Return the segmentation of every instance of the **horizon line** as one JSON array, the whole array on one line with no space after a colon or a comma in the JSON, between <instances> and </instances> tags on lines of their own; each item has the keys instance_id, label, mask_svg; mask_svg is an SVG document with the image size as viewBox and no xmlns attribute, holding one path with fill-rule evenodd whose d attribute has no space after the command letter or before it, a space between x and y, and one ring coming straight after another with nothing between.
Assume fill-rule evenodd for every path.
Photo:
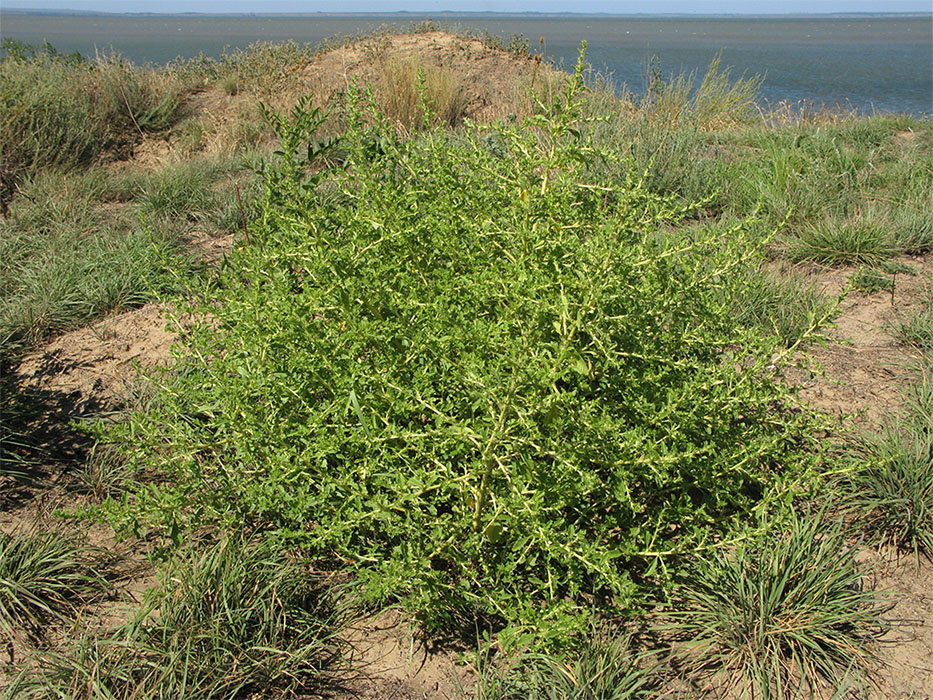
<instances>
[{"instance_id":1,"label":"horizon line","mask_svg":"<svg viewBox=\"0 0 933 700\"><path fill-rule=\"evenodd\" d=\"M815 16L834 17L871 16L933 17L933 12L915 11L894 12L876 11L796 12L737 12L721 13L699 12L672 12L662 13L640 12L590 12L490 11L444 10L429 12L402 10L374 12L367 11L353 12L329 12L325 11L305 12L163 12L154 11L122 12L56 8L0 7L0 13L40 14L46 16L62 15L125 16L140 16L271 17L294 17L337 16L345 17L406 15L427 17L448 15L523 16L551 17L572 16L653 17L811 17Z\"/></svg>"}]
</instances>

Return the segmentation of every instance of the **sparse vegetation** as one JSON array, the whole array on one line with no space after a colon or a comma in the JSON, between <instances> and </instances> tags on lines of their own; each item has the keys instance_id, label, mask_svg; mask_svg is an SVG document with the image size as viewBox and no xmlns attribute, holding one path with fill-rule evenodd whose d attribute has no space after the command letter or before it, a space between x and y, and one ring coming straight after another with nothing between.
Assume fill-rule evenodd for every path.
<instances>
[{"instance_id":1,"label":"sparse vegetation","mask_svg":"<svg viewBox=\"0 0 933 700\"><path fill-rule=\"evenodd\" d=\"M65 652L39 655L37 672L16 679L16 697L79 700L102 698L141 700L154 697L215 698L242 698L255 691L290 693L324 687L339 669L340 645L336 637L342 623L332 593L315 583L298 561L292 561L259 542L224 540L200 552L185 552L165 570L160 587L150 592L147 602L133 620L103 637L79 636Z\"/></svg>"}]
</instances>

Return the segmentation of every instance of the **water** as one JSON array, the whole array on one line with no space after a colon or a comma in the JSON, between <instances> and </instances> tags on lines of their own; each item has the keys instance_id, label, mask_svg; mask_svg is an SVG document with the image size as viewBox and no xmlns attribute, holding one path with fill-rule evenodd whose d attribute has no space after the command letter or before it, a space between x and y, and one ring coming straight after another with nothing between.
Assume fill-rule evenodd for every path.
<instances>
[{"instance_id":1,"label":"water","mask_svg":"<svg viewBox=\"0 0 933 700\"><path fill-rule=\"evenodd\" d=\"M507 39L514 34L525 35L536 50L541 36L548 58L572 66L581 40L588 41L588 58L595 68L611 71L617 81L638 92L643 88L652 56L659 58L662 75L682 71L703 70L720 51L723 65L733 67L733 75L762 75L765 79L761 92L764 102L801 101L873 112L901 112L928 116L933 114L933 16L866 15L791 17L702 17L446 14L431 15L436 22L493 33ZM50 43L62 52L78 51L92 57L95 51L115 51L136 62L164 63L177 57L216 56L226 49L243 48L256 41L283 41L288 39L316 44L331 36L369 30L391 23L404 25L424 17L410 14L379 15L229 16L179 15L37 16L5 12L0 15L1 35L31 44Z\"/></svg>"}]
</instances>

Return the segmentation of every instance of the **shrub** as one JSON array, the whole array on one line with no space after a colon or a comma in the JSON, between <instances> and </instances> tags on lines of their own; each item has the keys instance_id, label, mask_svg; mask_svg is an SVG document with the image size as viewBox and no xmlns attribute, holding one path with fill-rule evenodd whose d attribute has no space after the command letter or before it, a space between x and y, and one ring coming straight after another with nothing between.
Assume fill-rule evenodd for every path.
<instances>
[{"instance_id":1,"label":"shrub","mask_svg":"<svg viewBox=\"0 0 933 700\"><path fill-rule=\"evenodd\" d=\"M280 537L349 562L370 599L401 600L429 624L455 624L490 615L506 624L501 644L560 644L585 623L591 594L627 607L639 597L639 582L662 580L669 564L802 476L805 416L782 408L786 391L767 370L775 347L753 331L737 329L722 296L740 262L756 254L746 228L660 232L660 224L680 220L691 207L649 190L629 168L612 183L585 179L588 162L620 156L600 151L579 129L581 65L555 103L525 122L457 135L438 130L400 141L389 122L364 108L351 92L343 168L319 171L304 162L322 148L313 138L305 151L298 140L323 119L306 108L272 121L284 143L280 165L267 168L267 204L250 238L197 296L209 301L192 312L208 320L190 332L191 352L179 358L176 374L158 379L165 386L160 410L136 417L112 434L136 466L160 472L163 480L109 507L117 524L177 535L205 523L262 523Z\"/></svg>"}]
</instances>

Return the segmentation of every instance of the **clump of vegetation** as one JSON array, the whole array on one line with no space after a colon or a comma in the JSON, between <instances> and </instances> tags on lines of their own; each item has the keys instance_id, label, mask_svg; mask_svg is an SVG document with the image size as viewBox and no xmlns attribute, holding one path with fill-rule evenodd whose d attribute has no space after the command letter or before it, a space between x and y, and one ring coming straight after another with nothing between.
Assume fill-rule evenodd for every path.
<instances>
[{"instance_id":1,"label":"clump of vegetation","mask_svg":"<svg viewBox=\"0 0 933 700\"><path fill-rule=\"evenodd\" d=\"M875 265L894 255L897 249L889 231L871 220L828 217L824 221L806 225L789 241L787 252L791 260L808 260L832 266L851 264Z\"/></svg>"},{"instance_id":2,"label":"clump of vegetation","mask_svg":"<svg viewBox=\"0 0 933 700\"><path fill-rule=\"evenodd\" d=\"M4 170L18 177L28 177L47 167L70 168L90 163L107 151L126 149L143 135L170 127L180 117L185 87L171 72L140 68L113 56L87 61L76 55L63 56L49 49L33 49L7 39L3 46L7 53L0 61L0 156Z\"/></svg>"},{"instance_id":3,"label":"clump of vegetation","mask_svg":"<svg viewBox=\"0 0 933 700\"><path fill-rule=\"evenodd\" d=\"M889 333L900 343L914 347L926 353L933 351L933 287L927 287L925 296L920 307L910 312L899 314L892 322L889 327Z\"/></svg>"},{"instance_id":4,"label":"clump of vegetation","mask_svg":"<svg viewBox=\"0 0 933 700\"><path fill-rule=\"evenodd\" d=\"M102 595L108 584L106 572L110 558L103 551L89 546L70 533L58 529L34 527L8 533L0 531L0 640L7 642L12 656L12 641L24 638L36 643L41 642L52 621L63 621L74 617L79 606Z\"/></svg>"},{"instance_id":5,"label":"clump of vegetation","mask_svg":"<svg viewBox=\"0 0 933 700\"><path fill-rule=\"evenodd\" d=\"M719 550L709 558L698 560L680 589L672 629L685 637L679 654L700 679L709 674L708 687L750 698L784 698L815 697L823 685L836 691L854 686L877 659L877 639L887 630L874 594L862 588L862 573L855 559L858 551L848 545L841 525L813 515L793 515L784 523L766 521L758 532L729 550Z\"/></svg>"},{"instance_id":6,"label":"clump of vegetation","mask_svg":"<svg viewBox=\"0 0 933 700\"><path fill-rule=\"evenodd\" d=\"M923 365L920 376L908 394L903 416L893 416L879 435L867 435L859 446L862 459L853 471L846 474L843 483L849 509L859 527L869 534L873 541L912 551L916 556L933 553L933 382L929 365Z\"/></svg>"},{"instance_id":7,"label":"clump of vegetation","mask_svg":"<svg viewBox=\"0 0 933 700\"><path fill-rule=\"evenodd\" d=\"M160 587L150 592L144 606L134 619L108 635L79 637L66 652L41 654L37 667L28 669L15 682L16 697L56 697L77 700L103 697L122 700L162 697L209 698L241 698L255 692L295 693L319 688L332 678L340 658L341 645L335 637L341 628L339 613L332 595L322 590L299 563L270 550L269 546L243 539L227 539L209 548L205 553L185 552L164 571Z\"/></svg>"},{"instance_id":8,"label":"clump of vegetation","mask_svg":"<svg viewBox=\"0 0 933 700\"><path fill-rule=\"evenodd\" d=\"M879 291L891 291L894 287L894 277L885 273L882 268L862 267L855 272L852 278L852 283L853 288L866 293L871 293Z\"/></svg>"},{"instance_id":9,"label":"clump of vegetation","mask_svg":"<svg viewBox=\"0 0 933 700\"><path fill-rule=\"evenodd\" d=\"M738 329L721 295L736 282L733 271L759 248L743 225L675 231L660 225L680 221L694 206L652 191L631 170L599 183L586 178L590 163L619 159L586 136L581 121L582 63L555 101L525 122L455 135L439 129L402 141L388 120L351 94L343 167L312 174L287 147L279 171L269 170L267 205L245 244L199 293L209 304L191 311L213 320L190 333L193 351L182 359L158 410L117 428L129 458L141 468L156 468L160 481L109 507L116 523L176 535L208 523L232 526L261 523L280 538L350 562L368 598L402 601L430 626L463 624L488 615L505 623L502 646L561 645L586 624L592 593L621 608L636 604L644 581L663 582L676 558L717 536L806 473L806 415L782 409L788 391L768 372L776 342L753 330ZM295 143L295 128L317 150L311 129L324 119L305 105L304 117L273 120L284 144Z\"/></svg>"},{"instance_id":10,"label":"clump of vegetation","mask_svg":"<svg viewBox=\"0 0 933 700\"><path fill-rule=\"evenodd\" d=\"M706 130L748 122L758 113L756 102L763 79L759 76L732 80L730 68L720 69L721 57L717 56L710 64L699 85L695 87L696 73L672 75L667 79L662 78L658 63L652 65L649 75L646 93L639 106L651 120L668 127L676 127L680 124L690 124Z\"/></svg>"},{"instance_id":11,"label":"clump of vegetation","mask_svg":"<svg viewBox=\"0 0 933 700\"><path fill-rule=\"evenodd\" d=\"M448 68L420 64L412 60L389 54L379 59L375 87L382 113L396 124L402 132L409 133L440 125L457 126L462 122L466 105L465 99L458 77ZM429 107L426 113L421 106Z\"/></svg>"},{"instance_id":12,"label":"clump of vegetation","mask_svg":"<svg viewBox=\"0 0 933 700\"><path fill-rule=\"evenodd\" d=\"M791 274L778 275L765 272L759 267L754 267L737 283L736 287L728 290L727 303L731 305L736 323L773 334L782 345L789 348L813 336L835 313L837 305L818 291L813 284L809 284Z\"/></svg>"},{"instance_id":13,"label":"clump of vegetation","mask_svg":"<svg viewBox=\"0 0 933 700\"><path fill-rule=\"evenodd\" d=\"M631 637L619 632L605 629L594 631L566 658L545 654L525 654L498 665L486 658L480 661L476 692L476 700L636 700L656 697L661 685L656 661L643 653L636 652Z\"/></svg>"}]
</instances>

